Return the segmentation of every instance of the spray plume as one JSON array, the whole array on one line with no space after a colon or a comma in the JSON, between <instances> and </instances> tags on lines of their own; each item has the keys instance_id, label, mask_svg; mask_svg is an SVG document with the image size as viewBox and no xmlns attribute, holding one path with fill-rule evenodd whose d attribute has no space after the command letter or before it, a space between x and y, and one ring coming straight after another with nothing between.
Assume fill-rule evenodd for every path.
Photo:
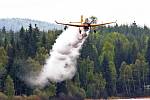
<instances>
[{"instance_id":1,"label":"spray plume","mask_svg":"<svg viewBox=\"0 0 150 100\"><path fill-rule=\"evenodd\" d=\"M38 76L33 78L33 77L28 79L28 81L30 84L38 86L42 86L42 87L49 83L49 81L56 82L60 82L64 80L70 79L75 75L76 69L77 58L78 58L80 54L79 51L82 47L82 45L86 39L89 33L89 31L85 30L82 28L72 27L70 27L60 35L56 40L54 45L53 46L51 51L50 52L50 57L46 60L46 64L44 66L42 70Z\"/></svg>"}]
</instances>

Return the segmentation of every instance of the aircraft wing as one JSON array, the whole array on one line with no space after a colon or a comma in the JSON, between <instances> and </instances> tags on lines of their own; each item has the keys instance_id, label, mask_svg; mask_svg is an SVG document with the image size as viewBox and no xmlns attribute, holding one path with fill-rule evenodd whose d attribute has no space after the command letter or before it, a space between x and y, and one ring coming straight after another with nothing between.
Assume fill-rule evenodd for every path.
<instances>
[{"instance_id":1,"label":"aircraft wing","mask_svg":"<svg viewBox=\"0 0 150 100\"><path fill-rule=\"evenodd\" d=\"M108 24L117 23L115 22L108 22L108 23L96 24L90 24L91 27L100 26L107 25Z\"/></svg>"},{"instance_id":2,"label":"aircraft wing","mask_svg":"<svg viewBox=\"0 0 150 100\"><path fill-rule=\"evenodd\" d=\"M60 23L56 21L54 21L58 24L65 25L78 27L84 27L84 25L80 25L70 24Z\"/></svg>"},{"instance_id":3,"label":"aircraft wing","mask_svg":"<svg viewBox=\"0 0 150 100\"><path fill-rule=\"evenodd\" d=\"M70 24L60 23L56 21L54 21L58 24L65 25L78 27L82 27L89 26L86 24L79 24L81 25L74 24ZM115 22L107 22L109 23L97 24L90 24L89 27L93 27L107 25L105 24L117 23Z\"/></svg>"}]
</instances>

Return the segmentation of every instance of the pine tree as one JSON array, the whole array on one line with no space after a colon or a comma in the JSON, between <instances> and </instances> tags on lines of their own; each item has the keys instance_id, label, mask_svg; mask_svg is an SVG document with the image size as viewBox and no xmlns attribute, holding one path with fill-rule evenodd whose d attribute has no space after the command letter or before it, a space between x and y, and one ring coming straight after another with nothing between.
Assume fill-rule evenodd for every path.
<instances>
[{"instance_id":1,"label":"pine tree","mask_svg":"<svg viewBox=\"0 0 150 100\"><path fill-rule=\"evenodd\" d=\"M149 63L150 66L150 38L149 37L147 44L146 56L145 54L146 61Z\"/></svg>"},{"instance_id":2,"label":"pine tree","mask_svg":"<svg viewBox=\"0 0 150 100\"><path fill-rule=\"evenodd\" d=\"M35 40L36 34L33 33L33 29L31 24L30 23L27 35L27 39L26 37L27 41L26 39L27 43L27 55L31 57L34 57L36 54L37 47L36 42L36 38Z\"/></svg>"},{"instance_id":3,"label":"pine tree","mask_svg":"<svg viewBox=\"0 0 150 100\"><path fill-rule=\"evenodd\" d=\"M146 55L145 55L146 60L148 62L149 65L149 80L150 80L150 38L148 39L148 42L147 42L147 50L146 50ZM150 81L149 82L150 82Z\"/></svg>"},{"instance_id":4,"label":"pine tree","mask_svg":"<svg viewBox=\"0 0 150 100\"><path fill-rule=\"evenodd\" d=\"M121 64L123 60L123 52L122 43L119 39L115 41L115 47L114 52L115 50L115 55L114 59L115 65L117 71L117 75L119 75L119 71Z\"/></svg>"},{"instance_id":5,"label":"pine tree","mask_svg":"<svg viewBox=\"0 0 150 100\"><path fill-rule=\"evenodd\" d=\"M8 61L6 69L7 69L7 73L11 75L13 73L11 72L14 61L15 57L15 49L13 39L12 41L12 46L9 46L7 51Z\"/></svg>"},{"instance_id":6,"label":"pine tree","mask_svg":"<svg viewBox=\"0 0 150 100\"><path fill-rule=\"evenodd\" d=\"M26 45L27 47L26 40L26 36L25 31L23 25L20 30L20 35L19 33L20 42L23 50L24 48L25 50Z\"/></svg>"},{"instance_id":7,"label":"pine tree","mask_svg":"<svg viewBox=\"0 0 150 100\"><path fill-rule=\"evenodd\" d=\"M124 62L122 62L120 70L120 78L119 76L120 81L122 84L123 91L122 91L124 95L131 96L132 92L131 93L131 88L133 80L132 72L133 70L132 69L132 65L128 65Z\"/></svg>"},{"instance_id":8,"label":"pine tree","mask_svg":"<svg viewBox=\"0 0 150 100\"><path fill-rule=\"evenodd\" d=\"M83 86L85 90L86 88L86 84L88 84L88 76L89 74L93 74L94 69L94 65L93 61L90 60L89 57L85 59L83 59L83 60L78 63L80 63L78 67L79 69L78 68L79 72L79 76L81 84L81 86Z\"/></svg>"},{"instance_id":9,"label":"pine tree","mask_svg":"<svg viewBox=\"0 0 150 100\"><path fill-rule=\"evenodd\" d=\"M2 91L3 90L3 86L5 78L6 72L6 66L8 62L8 58L7 53L3 47L0 47L0 90Z\"/></svg>"},{"instance_id":10,"label":"pine tree","mask_svg":"<svg viewBox=\"0 0 150 100\"><path fill-rule=\"evenodd\" d=\"M3 26L2 31L3 34L6 34L6 30L5 26Z\"/></svg>"},{"instance_id":11,"label":"pine tree","mask_svg":"<svg viewBox=\"0 0 150 100\"><path fill-rule=\"evenodd\" d=\"M46 33L44 32L42 36L41 46L48 50L48 43L46 42L48 42L46 37Z\"/></svg>"},{"instance_id":12,"label":"pine tree","mask_svg":"<svg viewBox=\"0 0 150 100\"><path fill-rule=\"evenodd\" d=\"M14 85L12 78L8 75L5 81L5 93L8 97L8 100L12 100L12 98L14 95L15 94Z\"/></svg>"},{"instance_id":13,"label":"pine tree","mask_svg":"<svg viewBox=\"0 0 150 100\"><path fill-rule=\"evenodd\" d=\"M102 62L102 66L101 64L102 68L102 71L103 75L106 80L106 87L108 95L111 96L116 94L116 71L115 66L112 62L108 60L108 58L104 55L103 61Z\"/></svg>"}]
</instances>

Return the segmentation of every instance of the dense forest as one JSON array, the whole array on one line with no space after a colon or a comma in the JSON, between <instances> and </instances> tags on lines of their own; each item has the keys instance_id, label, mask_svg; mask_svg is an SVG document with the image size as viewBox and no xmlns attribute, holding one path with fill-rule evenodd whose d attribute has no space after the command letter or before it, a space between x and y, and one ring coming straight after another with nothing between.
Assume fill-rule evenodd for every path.
<instances>
[{"instance_id":1,"label":"dense forest","mask_svg":"<svg viewBox=\"0 0 150 100\"><path fill-rule=\"evenodd\" d=\"M31 73L29 72L39 72L44 64L49 55L51 49L58 35L62 34L62 30L50 30L46 32L39 30L38 25L32 26L31 23L27 29L21 28L19 32L6 31L5 26L0 30L0 100L46 100L60 98L66 100L65 98L68 98L72 100L79 100L85 98L95 98L132 97L150 96L150 30L147 26L141 27L134 23L130 25L121 25L97 27L95 34L91 29L90 35L83 46L80 57L77 64L77 71L75 75L72 80L69 80L58 83L51 82L50 84L43 88L32 87L27 84L23 81L23 77Z\"/></svg>"}]
</instances>

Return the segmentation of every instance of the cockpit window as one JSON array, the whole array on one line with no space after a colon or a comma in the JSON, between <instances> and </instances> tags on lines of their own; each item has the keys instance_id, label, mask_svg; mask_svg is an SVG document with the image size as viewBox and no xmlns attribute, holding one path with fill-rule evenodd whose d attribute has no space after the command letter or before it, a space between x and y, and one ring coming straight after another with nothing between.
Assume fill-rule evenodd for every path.
<instances>
[{"instance_id":1,"label":"cockpit window","mask_svg":"<svg viewBox=\"0 0 150 100\"><path fill-rule=\"evenodd\" d=\"M84 30L87 31L89 30L89 27L84 27Z\"/></svg>"}]
</instances>

